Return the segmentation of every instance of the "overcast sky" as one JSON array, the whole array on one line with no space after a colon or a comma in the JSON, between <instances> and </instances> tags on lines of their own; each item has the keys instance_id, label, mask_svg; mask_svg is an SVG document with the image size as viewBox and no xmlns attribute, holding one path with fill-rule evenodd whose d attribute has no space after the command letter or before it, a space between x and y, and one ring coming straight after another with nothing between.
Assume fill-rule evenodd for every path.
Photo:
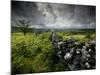
<instances>
[{"instance_id":1,"label":"overcast sky","mask_svg":"<svg viewBox=\"0 0 100 75\"><path fill-rule=\"evenodd\" d=\"M11 14L12 18L12 25L13 25L17 22L19 21L17 20L24 20L22 19L29 20L31 25L33 26L31 27L39 28L54 29L63 29L76 28L74 29L78 28L80 29L81 28L95 28L96 26L96 22L95 24L96 17L95 10L96 10L95 6L91 6L79 5L74 5L64 4L50 3L46 3L32 2L16 1L12 1L12 7L11 11L12 15Z\"/></svg>"}]
</instances>

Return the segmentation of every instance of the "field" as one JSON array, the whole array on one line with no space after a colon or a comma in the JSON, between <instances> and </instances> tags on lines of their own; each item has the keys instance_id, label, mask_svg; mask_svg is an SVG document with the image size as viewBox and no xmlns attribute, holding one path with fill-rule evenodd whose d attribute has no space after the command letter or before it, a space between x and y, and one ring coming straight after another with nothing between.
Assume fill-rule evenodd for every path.
<instances>
[{"instance_id":1,"label":"field","mask_svg":"<svg viewBox=\"0 0 100 75\"><path fill-rule=\"evenodd\" d=\"M25 35L23 33L19 32L13 32L11 36L11 45L12 53L11 51L12 57L11 55L12 60L12 64L11 62L12 68L12 72L13 74L24 73L29 73L46 72L63 71L69 70L68 64L65 64L65 61L63 62L55 60L58 58L55 57L56 53L56 51L52 43L53 43L51 38L52 32L47 31L49 32L44 32L40 33L36 32L28 33ZM61 41L65 41L69 39L72 36L75 40L76 41L80 43L82 43L93 40L94 38L95 40L95 32L90 32L88 33L87 31L83 32L64 32L66 31L58 32L60 31L56 32L59 37L59 38Z\"/></svg>"}]
</instances>

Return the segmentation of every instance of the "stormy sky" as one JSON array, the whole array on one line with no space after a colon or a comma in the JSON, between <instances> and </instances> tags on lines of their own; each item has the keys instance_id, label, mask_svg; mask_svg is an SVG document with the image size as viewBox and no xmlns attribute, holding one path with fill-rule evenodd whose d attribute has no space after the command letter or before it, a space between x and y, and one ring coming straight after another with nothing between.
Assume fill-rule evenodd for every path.
<instances>
[{"instance_id":1,"label":"stormy sky","mask_svg":"<svg viewBox=\"0 0 100 75\"><path fill-rule=\"evenodd\" d=\"M96 8L95 6L77 5L66 4L50 3L36 2L32 2L16 1L12 1L11 11L12 15L11 13L11 20L12 18L11 24L13 25L20 20L29 20L31 25L31 27L37 28L54 29L68 29L72 28L77 29L91 28L95 28L96 26L96 16L95 12Z\"/></svg>"}]
</instances>

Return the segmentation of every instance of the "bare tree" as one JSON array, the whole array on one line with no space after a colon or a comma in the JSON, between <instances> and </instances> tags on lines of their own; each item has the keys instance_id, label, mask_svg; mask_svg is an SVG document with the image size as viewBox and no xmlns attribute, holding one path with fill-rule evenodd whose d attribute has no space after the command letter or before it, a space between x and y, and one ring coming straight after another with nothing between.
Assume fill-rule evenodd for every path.
<instances>
[{"instance_id":1,"label":"bare tree","mask_svg":"<svg viewBox=\"0 0 100 75\"><path fill-rule=\"evenodd\" d=\"M19 28L20 26L20 29L23 33L25 36L26 34L29 30L29 27L32 25L28 24L31 22L28 20L26 20L22 19L24 20L19 20L16 24Z\"/></svg>"}]
</instances>

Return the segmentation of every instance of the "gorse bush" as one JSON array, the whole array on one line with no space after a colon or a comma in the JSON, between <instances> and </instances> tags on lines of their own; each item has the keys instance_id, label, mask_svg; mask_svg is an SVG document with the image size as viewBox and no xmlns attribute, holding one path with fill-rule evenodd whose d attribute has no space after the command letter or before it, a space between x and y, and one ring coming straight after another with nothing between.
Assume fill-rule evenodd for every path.
<instances>
[{"instance_id":1,"label":"gorse bush","mask_svg":"<svg viewBox=\"0 0 100 75\"><path fill-rule=\"evenodd\" d=\"M52 43L49 38L50 37L50 33L45 33L36 35L35 33L29 34L28 34L25 36L21 35L21 33L13 33L12 36L12 73L26 73L35 72L39 72L46 71L48 67L49 63L50 60L49 60L52 55L52 54L54 51L53 46L52 48Z\"/></svg>"}]
</instances>

